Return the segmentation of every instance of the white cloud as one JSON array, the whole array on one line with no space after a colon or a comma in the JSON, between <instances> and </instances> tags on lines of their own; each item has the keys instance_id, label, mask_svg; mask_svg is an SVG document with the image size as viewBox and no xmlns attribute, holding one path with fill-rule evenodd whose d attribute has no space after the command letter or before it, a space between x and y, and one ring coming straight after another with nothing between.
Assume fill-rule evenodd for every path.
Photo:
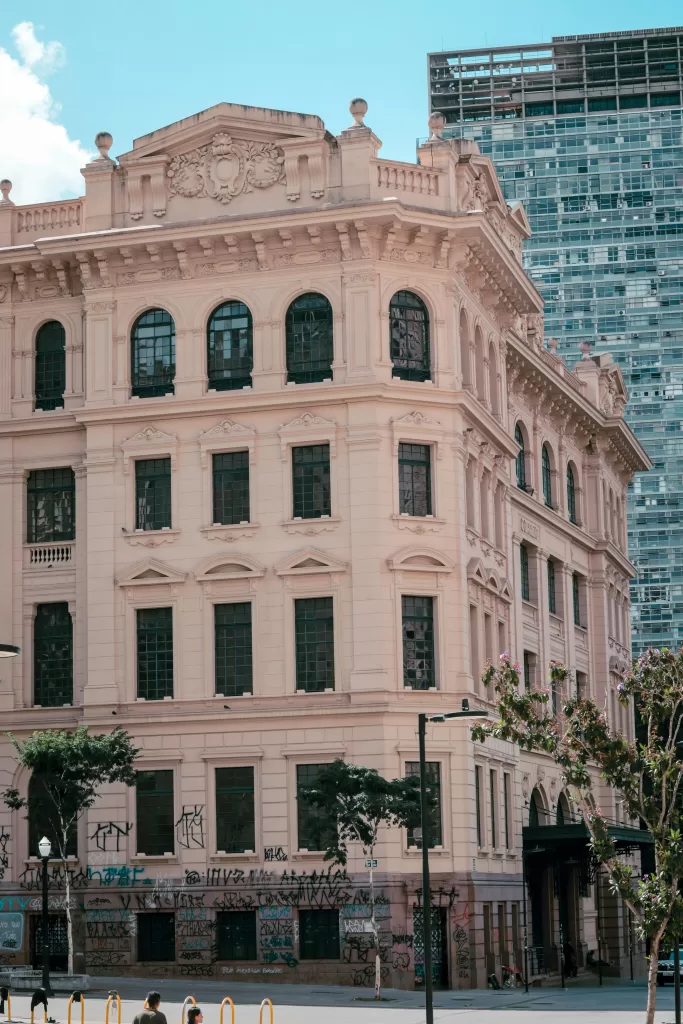
<instances>
[{"instance_id":1,"label":"white cloud","mask_svg":"<svg viewBox=\"0 0 683 1024\"><path fill-rule=\"evenodd\" d=\"M45 202L82 194L84 182L79 169L93 156L76 140L70 139L64 126L58 122L59 106L54 102L44 77L64 63L64 47L58 42L44 43L37 39L32 22L21 22L11 31L19 57L15 58L5 49L0 46L0 80L3 84L0 93L0 177L8 177L13 183L11 198L15 203Z\"/></svg>"}]
</instances>

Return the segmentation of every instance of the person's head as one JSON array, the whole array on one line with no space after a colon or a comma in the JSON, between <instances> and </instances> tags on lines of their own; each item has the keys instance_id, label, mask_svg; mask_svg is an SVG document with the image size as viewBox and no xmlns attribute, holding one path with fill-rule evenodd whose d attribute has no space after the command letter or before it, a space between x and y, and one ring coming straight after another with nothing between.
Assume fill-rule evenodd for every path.
<instances>
[{"instance_id":1,"label":"person's head","mask_svg":"<svg viewBox=\"0 0 683 1024\"><path fill-rule=\"evenodd\" d=\"M155 991L151 991L153 992L149 992L146 998L146 1002L149 1009L153 1010L157 1009L160 1003L161 999L161 994Z\"/></svg>"},{"instance_id":2,"label":"person's head","mask_svg":"<svg viewBox=\"0 0 683 1024\"><path fill-rule=\"evenodd\" d=\"M188 1010L187 1015L187 1020L188 1024L202 1024L203 1016L201 1008L196 1006L193 1006Z\"/></svg>"}]
</instances>

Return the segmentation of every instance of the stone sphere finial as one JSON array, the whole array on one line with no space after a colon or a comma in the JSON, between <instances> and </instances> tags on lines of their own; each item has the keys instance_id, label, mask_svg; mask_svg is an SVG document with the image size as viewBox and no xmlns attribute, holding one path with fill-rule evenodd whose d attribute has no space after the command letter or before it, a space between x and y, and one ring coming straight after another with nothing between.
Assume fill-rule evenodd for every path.
<instances>
[{"instance_id":1,"label":"stone sphere finial","mask_svg":"<svg viewBox=\"0 0 683 1024\"><path fill-rule=\"evenodd\" d=\"M591 359L591 352L592 346L590 341L585 340L580 343L579 347L582 354L582 361L586 361Z\"/></svg>"},{"instance_id":2,"label":"stone sphere finial","mask_svg":"<svg viewBox=\"0 0 683 1024\"><path fill-rule=\"evenodd\" d=\"M429 142L442 141L442 137L443 131L446 125L446 117L441 111L433 111L428 118L428 124L430 131Z\"/></svg>"},{"instance_id":3,"label":"stone sphere finial","mask_svg":"<svg viewBox=\"0 0 683 1024\"><path fill-rule=\"evenodd\" d=\"M103 131L96 134L94 142L100 154L100 159L105 160L110 160L109 151L113 143L113 136L108 132Z\"/></svg>"},{"instance_id":4,"label":"stone sphere finial","mask_svg":"<svg viewBox=\"0 0 683 1024\"><path fill-rule=\"evenodd\" d=\"M361 98L353 98L349 106L349 110L354 119L356 127L365 127L363 119L367 112L368 106L367 102Z\"/></svg>"},{"instance_id":5,"label":"stone sphere finial","mask_svg":"<svg viewBox=\"0 0 683 1024\"><path fill-rule=\"evenodd\" d=\"M0 192L2 195L2 202L10 202L9 195L12 188L12 182L8 179L2 179L0 182Z\"/></svg>"},{"instance_id":6,"label":"stone sphere finial","mask_svg":"<svg viewBox=\"0 0 683 1024\"><path fill-rule=\"evenodd\" d=\"M558 346L558 339L554 337L548 337L548 348L552 355L556 355Z\"/></svg>"}]
</instances>

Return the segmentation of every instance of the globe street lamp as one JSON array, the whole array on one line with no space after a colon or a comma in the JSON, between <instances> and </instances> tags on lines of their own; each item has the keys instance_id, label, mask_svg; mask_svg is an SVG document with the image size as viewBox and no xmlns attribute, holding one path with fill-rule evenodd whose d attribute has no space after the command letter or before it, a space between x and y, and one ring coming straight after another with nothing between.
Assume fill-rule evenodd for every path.
<instances>
[{"instance_id":1,"label":"globe street lamp","mask_svg":"<svg viewBox=\"0 0 683 1024\"><path fill-rule=\"evenodd\" d=\"M18 656L20 652L20 648L17 646L6 644L0 644L0 658L7 658L14 657Z\"/></svg>"},{"instance_id":2,"label":"globe street lamp","mask_svg":"<svg viewBox=\"0 0 683 1024\"><path fill-rule=\"evenodd\" d=\"M52 850L50 840L45 836L39 841L38 848L42 863L42 974L42 987L45 991L46 995L51 997L53 993L50 986L49 967L50 950L49 927L48 898L48 863Z\"/></svg>"}]
</instances>

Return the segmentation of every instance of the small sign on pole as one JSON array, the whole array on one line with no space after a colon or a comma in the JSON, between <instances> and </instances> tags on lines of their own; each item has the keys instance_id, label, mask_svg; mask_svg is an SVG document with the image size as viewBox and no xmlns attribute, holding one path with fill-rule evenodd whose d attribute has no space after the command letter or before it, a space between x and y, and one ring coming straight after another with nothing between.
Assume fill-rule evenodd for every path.
<instances>
[{"instance_id":1,"label":"small sign on pole","mask_svg":"<svg viewBox=\"0 0 683 1024\"><path fill-rule=\"evenodd\" d=\"M378 860L376 859L369 858L365 860L365 867L369 869L373 869L378 867Z\"/></svg>"}]
</instances>

